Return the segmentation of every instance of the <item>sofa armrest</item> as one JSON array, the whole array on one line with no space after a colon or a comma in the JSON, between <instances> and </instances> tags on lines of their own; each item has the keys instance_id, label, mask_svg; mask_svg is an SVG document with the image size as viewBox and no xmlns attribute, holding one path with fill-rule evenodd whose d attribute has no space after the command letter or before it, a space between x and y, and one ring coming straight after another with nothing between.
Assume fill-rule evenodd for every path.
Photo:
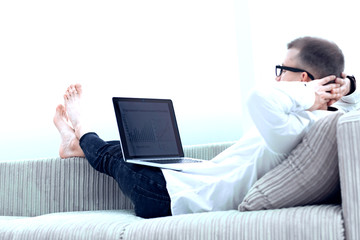
<instances>
[{"instance_id":1,"label":"sofa armrest","mask_svg":"<svg viewBox=\"0 0 360 240\"><path fill-rule=\"evenodd\" d=\"M117 209L131 209L132 205L129 199L123 195L115 181L111 178L93 169L85 158L70 158L66 159L54 158L48 159L29 160L11 161L0 161L0 215L7 216L35 216L57 212L100 210Z\"/></svg>"},{"instance_id":2,"label":"sofa armrest","mask_svg":"<svg viewBox=\"0 0 360 240\"><path fill-rule=\"evenodd\" d=\"M193 145L185 146L184 149L184 153L186 157L196 158L198 159L209 160L213 158L220 153L235 143L236 142L222 142L220 143L205 144L197 145Z\"/></svg>"},{"instance_id":3,"label":"sofa armrest","mask_svg":"<svg viewBox=\"0 0 360 240\"><path fill-rule=\"evenodd\" d=\"M360 239L360 227L359 229L360 221L360 111L356 111L345 114L338 121L337 133L339 160L339 168L343 211L345 227L346 239Z\"/></svg>"},{"instance_id":4,"label":"sofa armrest","mask_svg":"<svg viewBox=\"0 0 360 240\"><path fill-rule=\"evenodd\" d=\"M129 199L123 195L117 184L112 178L93 169L85 158L76 157L65 159L55 158L32 160L6 161L0 161L0 216L35 216L57 212L103 210L118 209L133 209L133 205ZM231 143L220 143L216 144L209 144L189 146L184 147L185 155L202 159L211 159L225 149L233 144Z\"/></svg>"}]
</instances>

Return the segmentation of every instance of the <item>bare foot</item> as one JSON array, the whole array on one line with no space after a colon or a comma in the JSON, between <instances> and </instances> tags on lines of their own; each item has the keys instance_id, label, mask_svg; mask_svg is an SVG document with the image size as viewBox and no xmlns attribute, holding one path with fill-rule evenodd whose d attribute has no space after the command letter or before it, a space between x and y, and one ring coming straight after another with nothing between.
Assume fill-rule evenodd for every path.
<instances>
[{"instance_id":1,"label":"bare foot","mask_svg":"<svg viewBox=\"0 0 360 240\"><path fill-rule=\"evenodd\" d=\"M69 86L64 96L65 106L66 112L69 119L75 131L75 136L79 139L86 133L84 130L83 122L81 118L82 117L81 98L82 92L82 88L80 84L77 84Z\"/></svg>"},{"instance_id":2,"label":"bare foot","mask_svg":"<svg viewBox=\"0 0 360 240\"><path fill-rule=\"evenodd\" d=\"M63 105L59 105L57 106L55 115L53 119L54 123L58 130L61 136L61 142L59 152L59 154L61 158L77 157L85 157L84 153L80 147L79 143L79 139L76 137L75 132L70 126L67 122L67 117L65 109Z\"/></svg>"}]
</instances>

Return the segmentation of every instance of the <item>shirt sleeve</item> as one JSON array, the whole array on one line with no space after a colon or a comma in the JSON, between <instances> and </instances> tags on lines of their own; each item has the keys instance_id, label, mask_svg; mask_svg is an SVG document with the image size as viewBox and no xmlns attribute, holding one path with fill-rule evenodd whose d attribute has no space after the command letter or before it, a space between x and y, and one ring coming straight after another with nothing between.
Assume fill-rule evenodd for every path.
<instances>
[{"instance_id":1,"label":"shirt sleeve","mask_svg":"<svg viewBox=\"0 0 360 240\"><path fill-rule=\"evenodd\" d=\"M315 103L315 94L312 88L307 87L306 83L300 82L275 82L274 84L266 87L255 88L250 95L247 104L251 118L269 148L276 153L287 154L300 142L303 136L304 130L309 124L311 120L309 116L310 112L305 110L310 108Z\"/></svg>"},{"instance_id":2,"label":"shirt sleeve","mask_svg":"<svg viewBox=\"0 0 360 240\"><path fill-rule=\"evenodd\" d=\"M359 110L360 108L360 93L358 89L356 89L353 93L347 96L344 96L338 101L331 106L333 106L343 111L344 112L348 112L354 110Z\"/></svg>"}]
</instances>

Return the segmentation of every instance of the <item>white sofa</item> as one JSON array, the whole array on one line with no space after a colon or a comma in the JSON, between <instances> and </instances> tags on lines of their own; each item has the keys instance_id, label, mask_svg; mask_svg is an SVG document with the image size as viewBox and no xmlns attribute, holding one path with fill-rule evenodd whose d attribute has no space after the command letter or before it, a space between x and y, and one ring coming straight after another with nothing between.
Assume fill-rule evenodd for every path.
<instances>
[{"instance_id":1,"label":"white sofa","mask_svg":"<svg viewBox=\"0 0 360 240\"><path fill-rule=\"evenodd\" d=\"M346 114L341 116L337 124L337 142L338 146L342 204L321 204L283 208L279 209L241 212L237 210L191 214L152 219L144 219L134 216L132 203L121 192L113 179L95 171L84 158L76 158L62 159L58 158L10 161L0 161L0 239L18 240L35 239L241 239L245 240L254 239L271 239L276 240L287 239L320 239L324 240L339 239L360 239L360 186L360 112L353 114ZM206 159L210 159L231 145L232 143L213 144L185 147L186 155Z\"/></svg>"}]
</instances>

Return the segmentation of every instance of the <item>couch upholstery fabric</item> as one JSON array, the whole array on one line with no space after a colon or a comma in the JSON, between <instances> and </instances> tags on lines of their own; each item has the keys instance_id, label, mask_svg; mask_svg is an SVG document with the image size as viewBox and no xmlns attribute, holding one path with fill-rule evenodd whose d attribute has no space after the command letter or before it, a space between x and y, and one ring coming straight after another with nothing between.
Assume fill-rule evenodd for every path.
<instances>
[{"instance_id":1,"label":"couch upholstery fabric","mask_svg":"<svg viewBox=\"0 0 360 240\"><path fill-rule=\"evenodd\" d=\"M331 198L340 193L339 171L338 164L336 126L341 113L337 113L326 117L315 123L305 135L301 143L291 152L290 156L279 165L256 182L239 206L240 211L250 211L266 209L273 209L319 203Z\"/></svg>"},{"instance_id":2,"label":"couch upholstery fabric","mask_svg":"<svg viewBox=\"0 0 360 240\"><path fill-rule=\"evenodd\" d=\"M360 120L360 111L356 111L347 114L341 117L338 122L337 132L338 136L339 162L339 169L341 181L341 186L342 204L344 219L344 223L346 235L346 239L354 239L352 240L360 239L360 230L359 226L360 220Z\"/></svg>"},{"instance_id":3,"label":"couch upholstery fabric","mask_svg":"<svg viewBox=\"0 0 360 240\"><path fill-rule=\"evenodd\" d=\"M338 140L342 205L323 204L268 210L240 212L235 210L227 211L192 214L152 219L142 219L134 216L131 203L120 191L113 179L95 171L84 158L76 158L64 159L56 158L14 161L0 161L0 240L26 239L30 240L49 239L204 239L228 239L251 240L271 239L282 240L311 240L336 239L359 240L360 236L359 224L360 174L360 148L360 112L354 115L346 114L340 118L338 125L337 140ZM192 157L210 159L231 145L233 143L221 143L197 146L189 146L185 148L185 155Z\"/></svg>"}]
</instances>

